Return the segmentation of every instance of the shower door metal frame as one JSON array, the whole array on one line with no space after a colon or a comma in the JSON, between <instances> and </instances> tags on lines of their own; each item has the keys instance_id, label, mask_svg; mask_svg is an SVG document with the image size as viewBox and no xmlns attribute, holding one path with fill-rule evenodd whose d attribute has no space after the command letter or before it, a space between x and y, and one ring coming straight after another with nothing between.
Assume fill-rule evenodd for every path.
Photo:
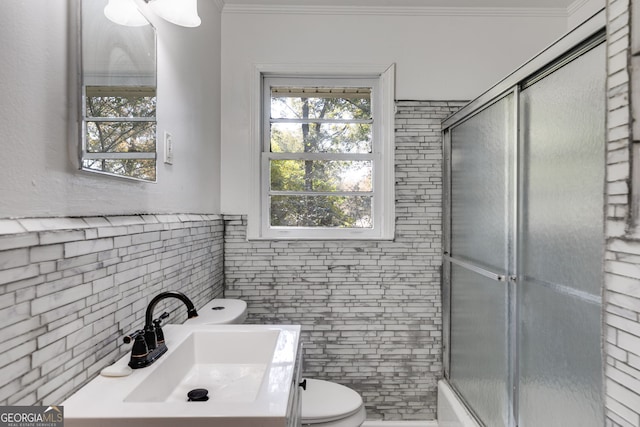
<instances>
[{"instance_id":1,"label":"shower door metal frame","mask_svg":"<svg viewBox=\"0 0 640 427\"><path fill-rule=\"evenodd\" d=\"M516 427L518 418L518 366L519 362L517 334L519 323L517 305L517 281L520 261L518 257L521 247L522 222L523 184L521 167L522 163L522 139L520 129L519 94L521 89L534 83L601 42L605 39L606 15L603 9L519 68L514 72L457 112L443 121L443 239L442 299L443 309L443 365L445 378L450 380L451 362L451 265L454 264L493 280L504 282L507 287L507 319L508 355L507 380L508 412L507 417L508 427ZM514 96L514 107L513 146L509 155L506 178L511 190L506 203L509 208L507 232L507 274L503 275L489 271L465 260L456 259L451 253L452 226L451 221L451 187L452 183L451 170L451 131L457 126L511 94ZM471 408L466 407L481 425L482 423ZM454 393L460 394L451 383ZM459 399L465 404L464 399Z\"/></svg>"},{"instance_id":2,"label":"shower door metal frame","mask_svg":"<svg viewBox=\"0 0 640 427\"><path fill-rule=\"evenodd\" d=\"M507 303L507 340L508 352L507 387L505 391L508 400L507 404L508 412L507 417L508 425L515 426L515 406L517 402L516 396L517 361L515 357L517 346L516 335L517 329L515 288L517 259L517 246L511 243L517 241L519 182L517 175L519 158L519 128L517 124L519 104L519 87L516 84L446 128L443 132L444 164L444 204L443 209L444 219L444 239L443 270L444 284L443 291L444 317L443 321L445 354L444 361L445 377L450 380L451 312L451 264L455 265L494 281L504 283ZM509 188L505 207L506 221L505 246L504 275L476 265L473 262L455 257L451 252L451 188L452 184L451 163L451 130L467 121L488 108L505 99L512 95L514 124L510 138L511 147L507 147L507 162L504 179ZM470 412L480 424L480 420L469 407ZM455 393L460 394L452 383L451 385Z\"/></svg>"}]
</instances>

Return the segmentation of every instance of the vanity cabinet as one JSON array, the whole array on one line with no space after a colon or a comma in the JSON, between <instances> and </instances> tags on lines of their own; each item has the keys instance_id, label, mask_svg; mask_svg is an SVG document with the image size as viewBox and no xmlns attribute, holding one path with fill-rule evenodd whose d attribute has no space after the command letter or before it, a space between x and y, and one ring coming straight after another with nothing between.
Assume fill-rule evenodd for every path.
<instances>
[{"instance_id":1,"label":"vanity cabinet","mask_svg":"<svg viewBox=\"0 0 640 427\"><path fill-rule=\"evenodd\" d=\"M292 381L287 412L287 427L300 427L301 425L302 389L301 385L302 381L303 352L302 343L299 344Z\"/></svg>"}]
</instances>

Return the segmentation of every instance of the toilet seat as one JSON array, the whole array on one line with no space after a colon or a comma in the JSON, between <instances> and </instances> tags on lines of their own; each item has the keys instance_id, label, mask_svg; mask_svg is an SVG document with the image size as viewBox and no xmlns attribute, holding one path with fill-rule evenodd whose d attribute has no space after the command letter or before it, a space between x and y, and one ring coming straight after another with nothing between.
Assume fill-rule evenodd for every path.
<instances>
[{"instance_id":1,"label":"toilet seat","mask_svg":"<svg viewBox=\"0 0 640 427\"><path fill-rule=\"evenodd\" d=\"M365 419L366 415L362 399L358 393L347 387L339 384L321 380L313 379L307 379L307 389L301 391L302 408L301 413L302 425L340 426L341 425L353 427L360 426Z\"/></svg>"}]
</instances>

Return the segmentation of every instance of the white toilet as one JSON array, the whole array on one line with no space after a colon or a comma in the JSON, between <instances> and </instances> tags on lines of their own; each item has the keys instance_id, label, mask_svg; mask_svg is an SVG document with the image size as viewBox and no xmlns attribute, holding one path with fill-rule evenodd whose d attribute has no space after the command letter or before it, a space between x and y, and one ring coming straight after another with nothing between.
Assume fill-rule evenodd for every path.
<instances>
[{"instance_id":1,"label":"white toilet","mask_svg":"<svg viewBox=\"0 0 640 427\"><path fill-rule=\"evenodd\" d=\"M345 386L332 382L314 379L306 379L306 389L301 393L302 404L301 417L303 426L324 427L360 427L366 419L366 412L362 398L357 392ZM195 324L236 324L243 323L247 316L247 305L245 301L236 299L214 299L198 310L198 317L189 319L184 323Z\"/></svg>"}]
</instances>

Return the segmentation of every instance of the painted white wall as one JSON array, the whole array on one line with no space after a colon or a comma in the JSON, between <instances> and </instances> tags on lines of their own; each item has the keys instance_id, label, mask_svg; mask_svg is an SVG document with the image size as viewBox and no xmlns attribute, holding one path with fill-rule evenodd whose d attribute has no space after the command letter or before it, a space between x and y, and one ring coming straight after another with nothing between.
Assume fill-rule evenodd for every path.
<instances>
[{"instance_id":1,"label":"painted white wall","mask_svg":"<svg viewBox=\"0 0 640 427\"><path fill-rule=\"evenodd\" d=\"M402 14L389 15L377 14L362 15L321 13L312 14L228 12L226 7L222 18L222 159L222 192L221 209L223 213L244 214L249 210L250 151L249 130L251 77L256 64L396 64L396 100L468 100L476 97L566 32L566 14L546 14L530 15L502 10L490 15L474 16L420 13L414 15Z\"/></svg>"},{"instance_id":2,"label":"painted white wall","mask_svg":"<svg viewBox=\"0 0 640 427\"><path fill-rule=\"evenodd\" d=\"M0 94L0 218L23 217L113 215L140 213L219 213L220 117L220 52L221 48L220 13L214 1L199 1L199 13L204 24L194 29L185 29L160 20L154 20L158 34L158 103L157 116L159 137L166 129L173 134L175 157L173 165L163 165L163 147L159 147L158 183L153 185L77 171L75 113L72 106L76 103L75 35L73 24L75 17L74 3L67 0L1 0L0 5Z\"/></svg>"},{"instance_id":3,"label":"painted white wall","mask_svg":"<svg viewBox=\"0 0 640 427\"><path fill-rule=\"evenodd\" d=\"M568 12L567 29L571 30L576 27L601 10L606 7L605 0L576 0L568 6Z\"/></svg>"}]
</instances>

